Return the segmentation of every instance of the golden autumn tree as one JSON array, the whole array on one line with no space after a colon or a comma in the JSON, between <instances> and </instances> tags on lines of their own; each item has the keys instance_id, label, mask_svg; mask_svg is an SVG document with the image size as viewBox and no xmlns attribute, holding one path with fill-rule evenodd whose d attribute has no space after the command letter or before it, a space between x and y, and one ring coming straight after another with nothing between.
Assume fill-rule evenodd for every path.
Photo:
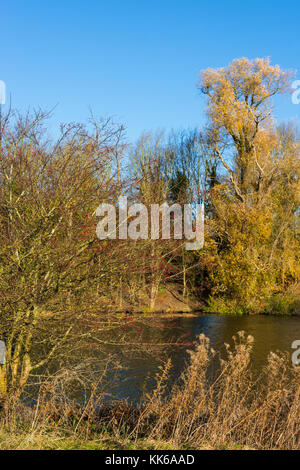
<instances>
[{"instance_id":1,"label":"golden autumn tree","mask_svg":"<svg viewBox=\"0 0 300 470\"><path fill-rule=\"evenodd\" d=\"M273 116L273 97L288 91L291 73L281 70L278 65L272 66L268 58L251 60L243 58L234 60L228 67L215 70L209 69L203 72L199 86L208 99L209 132L213 142L214 151L223 167L221 184L215 186L212 195L215 218L209 222L212 228L215 254L215 266L211 274L214 286L214 294L236 299L240 303L244 303L247 309L260 308L265 299L274 292L282 290L289 284L297 281L299 274L297 270L297 249L299 242L297 231L297 211L299 207L299 136L289 127L277 129Z\"/></svg>"}]
</instances>

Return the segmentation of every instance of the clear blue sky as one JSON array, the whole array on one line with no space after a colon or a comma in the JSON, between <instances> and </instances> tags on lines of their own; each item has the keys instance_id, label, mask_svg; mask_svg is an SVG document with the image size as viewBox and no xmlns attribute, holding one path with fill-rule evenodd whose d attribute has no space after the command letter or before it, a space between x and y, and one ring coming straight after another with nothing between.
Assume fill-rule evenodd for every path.
<instances>
[{"instance_id":1,"label":"clear blue sky","mask_svg":"<svg viewBox=\"0 0 300 470\"><path fill-rule=\"evenodd\" d=\"M278 63L282 68L299 69L296 79L300 79L300 0L279 1L275 0L225 1L175 0L1 0L1 28L0 80L6 81L7 90L12 96L13 106L22 109L40 106L44 109L49 109L58 104L52 123L85 120L90 105L96 115L114 115L126 125L129 139L135 139L144 130L159 128L169 129L202 125L204 118L204 103L195 86L200 70L209 67L225 66L235 58L244 56L250 58L270 56L273 63ZM278 101L277 116L279 120L296 119L300 112L300 105L293 105L289 97Z\"/></svg>"}]
</instances>

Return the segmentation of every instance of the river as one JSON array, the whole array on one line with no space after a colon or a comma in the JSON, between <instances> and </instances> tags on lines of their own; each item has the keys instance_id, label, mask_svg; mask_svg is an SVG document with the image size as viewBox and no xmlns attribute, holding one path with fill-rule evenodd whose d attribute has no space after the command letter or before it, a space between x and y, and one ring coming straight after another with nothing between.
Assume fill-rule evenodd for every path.
<instances>
[{"instance_id":1,"label":"river","mask_svg":"<svg viewBox=\"0 0 300 470\"><path fill-rule=\"evenodd\" d=\"M120 346L112 346L111 350L120 358L120 362L126 367L114 379L109 395L110 399L127 399L136 402L142 395L145 384L148 391L153 388L155 375L166 356L172 359L172 379L176 380L184 368L188 356L186 351L191 348L198 335L202 333L209 337L213 348L223 354L225 350L224 343L233 344L232 336L243 330L255 339L252 358L252 367L255 372L259 372L266 363L267 357L270 351L287 351L291 357L292 352L291 345L293 341L300 340L300 317L258 316L234 316L200 315L195 317L151 318L129 325L129 337L136 338L136 343L142 346L133 352L128 348L124 349ZM168 343L172 343L169 347L161 346Z\"/></svg>"}]
</instances>

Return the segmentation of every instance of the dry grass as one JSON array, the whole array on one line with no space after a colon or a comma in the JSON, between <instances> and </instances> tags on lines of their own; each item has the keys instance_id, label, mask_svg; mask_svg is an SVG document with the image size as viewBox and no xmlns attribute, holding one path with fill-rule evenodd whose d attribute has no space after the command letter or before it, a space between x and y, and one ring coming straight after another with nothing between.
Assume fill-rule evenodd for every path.
<instances>
[{"instance_id":1,"label":"dry grass","mask_svg":"<svg viewBox=\"0 0 300 470\"><path fill-rule=\"evenodd\" d=\"M165 378L168 374L169 363L158 379L157 388L149 398L145 409L139 418L138 429L140 433L146 423L148 436L158 438L170 438L179 445L188 444L194 447L209 446L213 448L231 447L237 445L260 449L300 449L300 368L290 366L288 355L279 356L273 353L269 355L268 362L260 377L253 378L250 369L253 337L246 337L241 331L235 341L235 347L232 352L227 345L227 360L221 360L219 372L212 380L210 372L216 353L210 348L209 339L201 335L196 349L190 352L190 362L181 378L181 384L173 387L170 396L163 394Z\"/></svg>"},{"instance_id":2,"label":"dry grass","mask_svg":"<svg viewBox=\"0 0 300 470\"><path fill-rule=\"evenodd\" d=\"M251 375L251 353L254 339L241 332L236 336L233 351L227 345L227 357L218 362L219 366L216 371L217 354L210 347L209 339L201 335L197 346L190 354L190 360L179 381L169 389L168 385L171 363L167 362L158 375L156 388L136 408L125 402L107 406L101 404L94 391L84 409L65 397L62 401L50 388L42 390L37 405L32 409L18 404L14 407L9 403L2 412L2 435L0 434L0 448L94 448L101 449L181 448L197 449L201 448L300 449L300 367L291 366L289 356L270 353L266 367L258 378ZM12 434L7 437L8 430Z\"/></svg>"}]
</instances>

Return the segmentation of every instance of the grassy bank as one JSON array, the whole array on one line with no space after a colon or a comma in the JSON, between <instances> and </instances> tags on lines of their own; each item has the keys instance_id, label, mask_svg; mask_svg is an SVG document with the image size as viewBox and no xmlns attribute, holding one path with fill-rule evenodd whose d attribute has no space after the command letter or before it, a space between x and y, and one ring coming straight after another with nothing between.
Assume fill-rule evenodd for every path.
<instances>
[{"instance_id":1,"label":"grassy bank","mask_svg":"<svg viewBox=\"0 0 300 470\"><path fill-rule=\"evenodd\" d=\"M231 299L220 297L209 297L203 307L203 311L208 313L215 312L221 315L251 315L255 314L270 315L275 315L279 316L286 315L300 315L300 298L299 285L298 288L293 291L283 293L279 293L257 299L258 298L253 298L250 302L246 303L242 300L236 299Z\"/></svg>"},{"instance_id":2,"label":"grassy bank","mask_svg":"<svg viewBox=\"0 0 300 470\"><path fill-rule=\"evenodd\" d=\"M204 447L199 448L186 445L179 445L175 442L149 439L148 438L135 440L113 438L113 436L94 436L87 439L81 438L77 436L69 436L54 430L46 434L38 433L28 433L12 435L8 433L0 433L0 450L96 450L100 451L105 450L214 450L251 450L247 447L242 447L238 444L230 447L225 445L219 447L213 448L208 444Z\"/></svg>"}]
</instances>

